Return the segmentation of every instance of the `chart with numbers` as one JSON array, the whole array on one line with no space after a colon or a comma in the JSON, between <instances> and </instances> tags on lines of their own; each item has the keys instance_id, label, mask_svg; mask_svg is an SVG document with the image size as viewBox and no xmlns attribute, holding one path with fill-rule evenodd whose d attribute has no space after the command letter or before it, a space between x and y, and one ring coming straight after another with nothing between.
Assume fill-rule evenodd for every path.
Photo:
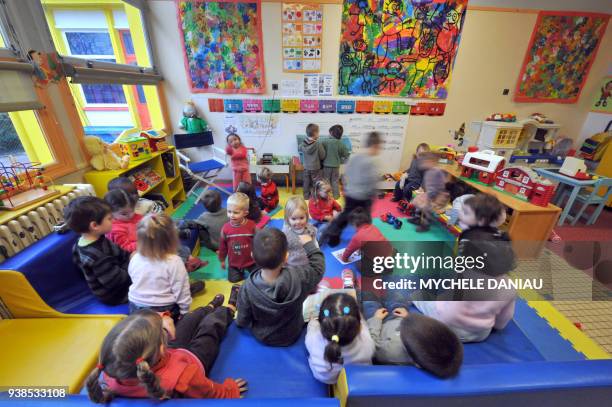
<instances>
[{"instance_id":1,"label":"chart with numbers","mask_svg":"<svg viewBox=\"0 0 612 407\"><path fill-rule=\"evenodd\" d=\"M322 41L323 19L323 10L322 5L289 3L282 3L282 22L283 68L283 72L320 72L322 59Z\"/></svg>"}]
</instances>

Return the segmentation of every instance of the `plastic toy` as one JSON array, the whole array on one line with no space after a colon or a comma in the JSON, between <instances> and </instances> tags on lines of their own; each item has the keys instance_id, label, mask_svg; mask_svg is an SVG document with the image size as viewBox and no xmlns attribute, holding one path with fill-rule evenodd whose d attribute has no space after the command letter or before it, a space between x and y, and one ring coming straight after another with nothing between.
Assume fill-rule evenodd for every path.
<instances>
[{"instance_id":1,"label":"plastic toy","mask_svg":"<svg viewBox=\"0 0 612 407\"><path fill-rule=\"evenodd\" d=\"M208 129L208 125L206 121L199 117L194 103L190 101L185 103L183 110L183 117L180 121L178 125L179 129L185 129L189 133L197 133L202 132Z\"/></svg>"},{"instance_id":2,"label":"plastic toy","mask_svg":"<svg viewBox=\"0 0 612 407\"><path fill-rule=\"evenodd\" d=\"M410 104L409 106L406 102L400 101L394 101L392 107L392 113L395 114L408 114L410 110Z\"/></svg>"},{"instance_id":3,"label":"plastic toy","mask_svg":"<svg viewBox=\"0 0 612 407\"><path fill-rule=\"evenodd\" d=\"M103 142L99 137L91 136L83 137L85 146L91 156L90 163L94 169L101 171L102 170L115 170L128 167L130 157L121 159L119 157L111 148L108 144Z\"/></svg>"},{"instance_id":4,"label":"plastic toy","mask_svg":"<svg viewBox=\"0 0 612 407\"><path fill-rule=\"evenodd\" d=\"M38 163L24 163L13 161L10 165L6 165L0 162L0 208L13 210L25 206L42 199L58 194L58 192L47 188L51 180L44 176L44 168Z\"/></svg>"},{"instance_id":5,"label":"plastic toy","mask_svg":"<svg viewBox=\"0 0 612 407\"><path fill-rule=\"evenodd\" d=\"M539 123L546 124L552 124L555 122L552 120L547 118L544 114L538 113L534 113L529 116L530 119L534 120Z\"/></svg>"},{"instance_id":6,"label":"plastic toy","mask_svg":"<svg viewBox=\"0 0 612 407\"><path fill-rule=\"evenodd\" d=\"M320 100L319 103L319 112L322 113L335 113L336 111L336 101L334 100Z\"/></svg>"},{"instance_id":7,"label":"plastic toy","mask_svg":"<svg viewBox=\"0 0 612 407\"><path fill-rule=\"evenodd\" d=\"M282 99L281 102L281 111L285 113L295 113L299 112L300 108L300 100L298 99Z\"/></svg>"},{"instance_id":8,"label":"plastic toy","mask_svg":"<svg viewBox=\"0 0 612 407\"><path fill-rule=\"evenodd\" d=\"M401 228L403 224L401 220L400 220L394 216L389 212L388 213L381 215L380 219L384 222L385 222L391 225L396 229L401 229Z\"/></svg>"},{"instance_id":9,"label":"plastic toy","mask_svg":"<svg viewBox=\"0 0 612 407\"><path fill-rule=\"evenodd\" d=\"M523 129L523 125L519 123L514 123L502 121L484 121L481 126L478 140L476 144L479 149L484 150L489 150L493 151L498 155L502 156L508 161L517 146Z\"/></svg>"},{"instance_id":10,"label":"plastic toy","mask_svg":"<svg viewBox=\"0 0 612 407\"><path fill-rule=\"evenodd\" d=\"M243 107L245 112L250 112L257 113L262 111L263 109L263 105L261 100L257 99L248 99L243 101Z\"/></svg>"},{"instance_id":11,"label":"plastic toy","mask_svg":"<svg viewBox=\"0 0 612 407\"><path fill-rule=\"evenodd\" d=\"M375 101L373 105L373 112L377 114L388 114L392 112L393 104L393 102L389 101Z\"/></svg>"},{"instance_id":12,"label":"plastic toy","mask_svg":"<svg viewBox=\"0 0 612 407\"><path fill-rule=\"evenodd\" d=\"M128 156L132 160L141 160L151 158L151 148L148 139L141 136L139 129L129 129L124 131L115 139L115 143L119 145L122 157Z\"/></svg>"},{"instance_id":13,"label":"plastic toy","mask_svg":"<svg viewBox=\"0 0 612 407\"><path fill-rule=\"evenodd\" d=\"M441 159L444 159L450 161L454 160L457 154L457 153L452 147L448 146L432 146L431 151L436 154L440 156Z\"/></svg>"},{"instance_id":14,"label":"plastic toy","mask_svg":"<svg viewBox=\"0 0 612 407\"><path fill-rule=\"evenodd\" d=\"M300 112L305 113L317 113L319 109L319 102L316 100L301 100L300 103Z\"/></svg>"},{"instance_id":15,"label":"plastic toy","mask_svg":"<svg viewBox=\"0 0 612 407\"><path fill-rule=\"evenodd\" d=\"M208 99L209 109L210 112L224 112L224 104L223 99Z\"/></svg>"},{"instance_id":16,"label":"plastic toy","mask_svg":"<svg viewBox=\"0 0 612 407\"><path fill-rule=\"evenodd\" d=\"M140 131L140 135L148 140L150 148L152 152L163 151L168 150L169 146L166 140L166 133L162 130L143 130L145 131Z\"/></svg>"},{"instance_id":17,"label":"plastic toy","mask_svg":"<svg viewBox=\"0 0 612 407\"><path fill-rule=\"evenodd\" d=\"M403 199L398 202L398 211L405 214L410 217L414 216L416 207L409 201Z\"/></svg>"},{"instance_id":18,"label":"plastic toy","mask_svg":"<svg viewBox=\"0 0 612 407\"><path fill-rule=\"evenodd\" d=\"M355 111L355 101L343 100L339 100L341 101L337 101L336 108L337 113L345 114L354 113Z\"/></svg>"},{"instance_id":19,"label":"plastic toy","mask_svg":"<svg viewBox=\"0 0 612 407\"><path fill-rule=\"evenodd\" d=\"M265 99L267 100L263 100L263 112L268 113L277 113L281 111L281 105L280 100L276 99Z\"/></svg>"},{"instance_id":20,"label":"plastic toy","mask_svg":"<svg viewBox=\"0 0 612 407\"><path fill-rule=\"evenodd\" d=\"M372 113L374 108L374 103L373 101L363 100L358 100L356 103L356 107L355 109L356 113Z\"/></svg>"},{"instance_id":21,"label":"plastic toy","mask_svg":"<svg viewBox=\"0 0 612 407\"><path fill-rule=\"evenodd\" d=\"M503 113L495 113L486 118L486 121L509 122L516 122L516 116L515 114Z\"/></svg>"},{"instance_id":22,"label":"plastic toy","mask_svg":"<svg viewBox=\"0 0 612 407\"><path fill-rule=\"evenodd\" d=\"M495 180L497 172L503 168L505 163L504 157L498 156L493 151L487 150L482 151L470 152L465 154L464 158L461 164L461 176L467 178L472 178L476 176L477 180L487 185L492 184Z\"/></svg>"},{"instance_id":23,"label":"plastic toy","mask_svg":"<svg viewBox=\"0 0 612 407\"><path fill-rule=\"evenodd\" d=\"M574 157L566 157L559 171L560 173L577 179L584 180L588 180L592 179L592 176L588 174L585 162L581 159Z\"/></svg>"},{"instance_id":24,"label":"plastic toy","mask_svg":"<svg viewBox=\"0 0 612 407\"><path fill-rule=\"evenodd\" d=\"M552 198L555 189L553 184L549 181L540 177L532 169L525 167L516 166L505 168L497 172L495 189L511 193L517 198L527 201L539 206L547 206Z\"/></svg>"},{"instance_id":25,"label":"plastic toy","mask_svg":"<svg viewBox=\"0 0 612 407\"><path fill-rule=\"evenodd\" d=\"M224 106L225 112L232 113L239 113L243 112L243 101L239 99L225 99L224 102Z\"/></svg>"},{"instance_id":26,"label":"plastic toy","mask_svg":"<svg viewBox=\"0 0 612 407\"><path fill-rule=\"evenodd\" d=\"M465 132L465 123L462 123L459 129L455 131L451 131L451 135L452 135L454 140L457 141L457 146L461 147L462 146L464 142Z\"/></svg>"}]
</instances>

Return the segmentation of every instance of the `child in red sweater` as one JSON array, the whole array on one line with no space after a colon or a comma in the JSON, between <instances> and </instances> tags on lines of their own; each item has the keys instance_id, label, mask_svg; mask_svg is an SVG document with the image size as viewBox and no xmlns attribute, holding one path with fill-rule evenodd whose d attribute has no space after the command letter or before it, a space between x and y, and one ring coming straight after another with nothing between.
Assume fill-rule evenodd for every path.
<instances>
[{"instance_id":1,"label":"child in red sweater","mask_svg":"<svg viewBox=\"0 0 612 407\"><path fill-rule=\"evenodd\" d=\"M315 225L317 228L317 240L322 235L331 220L335 218L342 209L339 203L333 198L331 186L327 180L319 180L315 182L313 194L309 200L308 206L310 217L315 221Z\"/></svg>"},{"instance_id":2,"label":"child in red sweater","mask_svg":"<svg viewBox=\"0 0 612 407\"><path fill-rule=\"evenodd\" d=\"M259 181L261 184L261 195L259 199L259 203L261 210L268 213L275 209L278 205L279 199L279 195L277 187L275 183L272 179L273 172L267 167L263 167L258 176Z\"/></svg>"},{"instance_id":3,"label":"child in red sweater","mask_svg":"<svg viewBox=\"0 0 612 407\"><path fill-rule=\"evenodd\" d=\"M231 166L233 173L233 189L236 190L240 182L244 182L251 183L251 178L249 169L248 150L256 151L254 149L243 145L241 139L237 134L231 133L226 138L227 143L226 152L231 158Z\"/></svg>"},{"instance_id":4,"label":"child in red sweater","mask_svg":"<svg viewBox=\"0 0 612 407\"><path fill-rule=\"evenodd\" d=\"M131 253L137 251L137 227L143 216L135 213L137 198L133 195L128 193L122 189L115 189L108 191L104 198L107 203L111 206L112 215L113 219L111 232L106 235L107 238L123 249ZM207 263L191 255L189 248L185 246L180 246L178 255L182 258L189 272L193 271L206 265Z\"/></svg>"},{"instance_id":5,"label":"child in red sweater","mask_svg":"<svg viewBox=\"0 0 612 407\"><path fill-rule=\"evenodd\" d=\"M245 276L245 272L249 274L256 269L256 265L252 255L253 238L257 229L256 224L251 220L247 219L249 204L249 198L243 193L237 192L229 196L227 203L227 212L229 220L222 228L219 243L218 257L221 263L221 267L225 269L227 256L228 262L228 280L233 283L244 280Z\"/></svg>"},{"instance_id":6,"label":"child in red sweater","mask_svg":"<svg viewBox=\"0 0 612 407\"><path fill-rule=\"evenodd\" d=\"M357 230L342 255L342 260L346 262L354 252L363 248L364 244L369 243L366 252L362 251L362 258L358 268L360 268L362 275L370 275L373 273L372 268L374 257L385 257L394 255L394 248L390 243L382 234L377 227L373 225L370 214L363 208L356 208L350 213L349 221Z\"/></svg>"},{"instance_id":7,"label":"child in red sweater","mask_svg":"<svg viewBox=\"0 0 612 407\"><path fill-rule=\"evenodd\" d=\"M247 383L242 379L227 379L222 383L217 383L206 377L206 372L211 370L219 351L219 345L234 316L237 293L237 289L233 289L228 306L222 306L224 298L220 293L205 307L199 308L183 317L175 328L172 318L148 309L139 310L118 323L105 338L101 348L99 361L96 367L87 378L86 385L89 397L94 403L109 403L115 395L119 396L144 398L148 397L160 400L176 397L185 398L239 398L246 389Z\"/></svg>"}]
</instances>

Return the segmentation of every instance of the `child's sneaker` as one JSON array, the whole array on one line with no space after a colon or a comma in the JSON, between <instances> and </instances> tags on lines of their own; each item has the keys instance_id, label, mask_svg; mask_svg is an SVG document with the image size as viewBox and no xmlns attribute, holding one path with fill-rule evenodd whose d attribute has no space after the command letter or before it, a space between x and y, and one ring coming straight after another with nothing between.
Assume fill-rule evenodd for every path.
<instances>
[{"instance_id":1,"label":"child's sneaker","mask_svg":"<svg viewBox=\"0 0 612 407\"><path fill-rule=\"evenodd\" d=\"M220 306L222 306L225 299L224 295L222 294L218 294L206 305L214 309Z\"/></svg>"},{"instance_id":2,"label":"child's sneaker","mask_svg":"<svg viewBox=\"0 0 612 407\"><path fill-rule=\"evenodd\" d=\"M197 270L198 269L204 267L208 265L208 261L204 261L196 257L192 256L190 256L187 261L186 266L187 272L190 273Z\"/></svg>"},{"instance_id":3,"label":"child's sneaker","mask_svg":"<svg viewBox=\"0 0 612 407\"><path fill-rule=\"evenodd\" d=\"M346 289L354 289L355 287L354 274L352 270L348 269L344 269L341 274L343 283L343 288Z\"/></svg>"},{"instance_id":4,"label":"child's sneaker","mask_svg":"<svg viewBox=\"0 0 612 407\"><path fill-rule=\"evenodd\" d=\"M233 306L236 307L238 298L238 294L241 286L238 284L234 284L231 289L230 295L229 297L228 304Z\"/></svg>"},{"instance_id":5,"label":"child's sneaker","mask_svg":"<svg viewBox=\"0 0 612 407\"><path fill-rule=\"evenodd\" d=\"M190 292L192 296L199 293L204 291L205 287L205 282L202 280L198 280L190 282Z\"/></svg>"}]
</instances>

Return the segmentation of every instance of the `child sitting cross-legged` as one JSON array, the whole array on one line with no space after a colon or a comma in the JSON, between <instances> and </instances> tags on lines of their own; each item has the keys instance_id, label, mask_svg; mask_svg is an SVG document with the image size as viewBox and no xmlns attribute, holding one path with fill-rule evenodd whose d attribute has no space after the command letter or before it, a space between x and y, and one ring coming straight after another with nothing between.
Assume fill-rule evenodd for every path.
<instances>
[{"instance_id":1,"label":"child sitting cross-legged","mask_svg":"<svg viewBox=\"0 0 612 407\"><path fill-rule=\"evenodd\" d=\"M237 192L229 196L227 203L227 213L229 221L222 227L219 242L218 258L221 263L221 268L225 270L227 257L228 261L228 280L233 283L244 280L246 274L250 274L256 267L252 254L253 250L253 241L257 228L256 224L251 220L247 218L249 203L249 198L243 193Z\"/></svg>"},{"instance_id":2,"label":"child sitting cross-legged","mask_svg":"<svg viewBox=\"0 0 612 407\"><path fill-rule=\"evenodd\" d=\"M179 243L177 230L171 218L164 214L150 214L145 216L138 226L137 234L138 240L138 250L131 260L128 271L133 283L129 289L129 304L131 313L143 308L148 308L160 312L169 311L176 321L188 312L192 301L192 295L204 289L204 281L196 281L190 284L185 265L177 253Z\"/></svg>"},{"instance_id":3,"label":"child sitting cross-legged","mask_svg":"<svg viewBox=\"0 0 612 407\"><path fill-rule=\"evenodd\" d=\"M387 290L386 298L382 301L371 292L362 291L364 312L369 331L376 346L375 362L381 364L404 365L415 365L441 378L446 378L454 376L458 373L463 360L463 346L455 333L442 323L434 319L415 313L409 313L407 309L409 305L408 293L401 290ZM391 276L385 276L386 281L393 280Z\"/></svg>"},{"instance_id":4,"label":"child sitting cross-legged","mask_svg":"<svg viewBox=\"0 0 612 407\"><path fill-rule=\"evenodd\" d=\"M261 184L261 195L258 199L259 204L262 211L268 213L272 211L278 206L279 200L279 195L277 187L275 183L272 179L272 172L268 167L263 167L258 175L258 179Z\"/></svg>"},{"instance_id":5,"label":"child sitting cross-legged","mask_svg":"<svg viewBox=\"0 0 612 407\"><path fill-rule=\"evenodd\" d=\"M304 246L300 239L300 235L309 235L313 240L315 245L319 246L316 241L317 231L316 227L308 222L308 207L305 200L299 196L293 196L287 200L285 208L284 219L284 223L282 231L286 235L288 243L288 249L287 266L304 266L308 264L309 260Z\"/></svg>"},{"instance_id":6,"label":"child sitting cross-legged","mask_svg":"<svg viewBox=\"0 0 612 407\"><path fill-rule=\"evenodd\" d=\"M218 250L219 246L219 238L223 227L229 220L226 209L221 206L221 195L219 191L212 189L207 189L203 195L202 201L206 211L199 216L194 222L198 225L200 240L202 245L214 251Z\"/></svg>"},{"instance_id":7,"label":"child sitting cross-legged","mask_svg":"<svg viewBox=\"0 0 612 407\"><path fill-rule=\"evenodd\" d=\"M509 280L508 273L515 268L515 256L509 236L497 228L505 221L506 214L505 209L496 197L486 194L478 194L466 200L459 214L460 221L469 227L458 238L458 255L467 258L483 258L482 267L469 268L457 275L462 279L486 280L483 286L490 287L495 279L495 286L499 286L499 280ZM414 305L424 314L444 323L457 334L462 342L477 342L485 340L493 329L502 330L513 317L517 293L514 289L470 290L465 289L454 293L455 301L413 301Z\"/></svg>"},{"instance_id":8,"label":"child sitting cross-legged","mask_svg":"<svg viewBox=\"0 0 612 407\"><path fill-rule=\"evenodd\" d=\"M259 268L253 272L240 289L238 296L238 313L236 321L238 326L250 328L254 336L266 345L275 346L290 346L300 337L304 324L302 313L303 302L309 294L313 292L322 278L325 268L324 256L309 234L299 235L299 240L303 244L308 260L307 266L297 267L284 265L287 255L287 237L277 228L266 228L256 233L253 244L253 255Z\"/></svg>"},{"instance_id":9,"label":"child sitting cross-legged","mask_svg":"<svg viewBox=\"0 0 612 407\"><path fill-rule=\"evenodd\" d=\"M64 215L67 225L75 232L81 235L79 239L73 248L73 260L82 272L91 291L102 302L109 305L115 305L127 302L127 295L131 280L128 273L128 266L131 254L104 237L112 228L111 206L99 197L84 196L73 199L64 210Z\"/></svg>"},{"instance_id":10,"label":"child sitting cross-legged","mask_svg":"<svg viewBox=\"0 0 612 407\"><path fill-rule=\"evenodd\" d=\"M357 364L371 365L375 350L375 345L371 337L366 324L361 315L357 302L351 295L343 293L336 293L328 296L321 303L318 320L311 320L308 325L305 343L309 356L308 360L314 378L326 384L335 384L344 365Z\"/></svg>"},{"instance_id":11,"label":"child sitting cross-legged","mask_svg":"<svg viewBox=\"0 0 612 407\"><path fill-rule=\"evenodd\" d=\"M106 235L108 239L112 241L130 253L136 251L138 243L137 232L137 227L143 216L136 213L137 196L130 194L123 189L117 188L106 193L104 200L111 206L113 219L111 231ZM178 252L183 261L190 272L206 265L207 263L191 255L190 251L188 247L179 245Z\"/></svg>"},{"instance_id":12,"label":"child sitting cross-legged","mask_svg":"<svg viewBox=\"0 0 612 407\"><path fill-rule=\"evenodd\" d=\"M148 309L138 310L114 326L102 343L98 363L86 380L86 387L90 400L96 403L108 403L116 396L162 400L173 398L239 398L247 389L247 383L242 379L225 379L223 383L217 383L206 377L206 372L210 372L218 355L220 343L232 321L235 310L235 303L231 297L227 307L222 306L224 298L220 293L206 306L189 313L175 326L171 318Z\"/></svg>"}]
</instances>

